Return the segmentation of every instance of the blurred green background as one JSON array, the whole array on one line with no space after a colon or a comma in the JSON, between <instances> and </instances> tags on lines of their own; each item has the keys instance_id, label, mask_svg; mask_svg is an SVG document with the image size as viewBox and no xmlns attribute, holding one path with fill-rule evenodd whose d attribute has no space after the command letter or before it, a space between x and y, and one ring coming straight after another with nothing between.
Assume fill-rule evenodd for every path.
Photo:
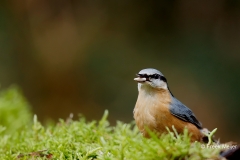
<instances>
[{"instance_id":1,"label":"blurred green background","mask_svg":"<svg viewBox=\"0 0 240 160\"><path fill-rule=\"evenodd\" d=\"M240 1L235 0L191 1L171 1L167 0L149 1L112 1L108 0L104 1L54 0L17 1L9 0L0 2L0 78L1 88L7 88L12 84L16 84L21 87L24 94L40 120L64 118L68 117L70 113L74 113L76 119L79 112L86 116L88 120L99 119L107 108L110 112L110 120L113 125L117 119L128 123L134 119L132 113L137 97L137 84L132 80L141 69L151 67L158 69L167 77L171 90L176 97L194 111L195 115L210 130L218 127L217 136L222 142L231 140L240 141L240 98L240 70Z\"/></svg>"}]
</instances>

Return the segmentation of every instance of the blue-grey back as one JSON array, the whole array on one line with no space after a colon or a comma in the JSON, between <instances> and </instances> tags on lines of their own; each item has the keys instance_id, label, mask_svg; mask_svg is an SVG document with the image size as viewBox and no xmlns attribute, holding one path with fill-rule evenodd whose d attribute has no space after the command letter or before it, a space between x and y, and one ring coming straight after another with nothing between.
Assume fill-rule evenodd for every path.
<instances>
[{"instance_id":1,"label":"blue-grey back","mask_svg":"<svg viewBox=\"0 0 240 160\"><path fill-rule=\"evenodd\" d=\"M197 128L202 129L202 125L201 124L197 119L192 111L186 106L174 97L172 95L172 101L170 105L170 110L171 114L184 121L189 122L195 125Z\"/></svg>"}]
</instances>

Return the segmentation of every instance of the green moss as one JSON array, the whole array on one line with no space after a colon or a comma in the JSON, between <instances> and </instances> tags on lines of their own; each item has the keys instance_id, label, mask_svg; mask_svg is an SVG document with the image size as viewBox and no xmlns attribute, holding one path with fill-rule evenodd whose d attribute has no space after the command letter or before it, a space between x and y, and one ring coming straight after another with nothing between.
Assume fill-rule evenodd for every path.
<instances>
[{"instance_id":1,"label":"green moss","mask_svg":"<svg viewBox=\"0 0 240 160\"><path fill-rule=\"evenodd\" d=\"M96 121L86 122L85 118L80 118L77 122L69 118L67 121L61 120L55 125L48 125L44 126L37 120L37 116L34 116L33 121L29 119L30 114L28 105L16 89L11 89L1 93L0 104L6 107L1 115L5 115L1 119L2 122L0 132L0 155L1 159L45 159L100 159L108 160L131 159L141 160L154 159L203 159L217 157L219 152L219 149L202 148L200 143L190 143L190 139L186 130L183 135L177 135L173 133L162 135L159 139L154 133L150 133L153 137L150 139L143 138L133 122L128 124L121 122L117 122L116 126L110 126L107 120L108 113L106 110L101 121ZM4 108L0 105L0 109ZM27 124L31 124L32 126L26 125ZM15 115L11 115L13 112Z\"/></svg>"},{"instance_id":2,"label":"green moss","mask_svg":"<svg viewBox=\"0 0 240 160\"><path fill-rule=\"evenodd\" d=\"M15 86L13 86L8 89L0 92L0 132L8 133L12 133L24 127L26 127L26 125L29 125L32 120L32 114L29 106L25 99L22 95L19 88Z\"/></svg>"}]
</instances>

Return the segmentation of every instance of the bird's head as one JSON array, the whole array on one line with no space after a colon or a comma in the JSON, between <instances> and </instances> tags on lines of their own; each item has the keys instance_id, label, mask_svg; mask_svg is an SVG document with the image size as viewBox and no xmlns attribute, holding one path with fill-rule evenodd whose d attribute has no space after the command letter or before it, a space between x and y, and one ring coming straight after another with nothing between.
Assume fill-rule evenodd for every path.
<instances>
[{"instance_id":1,"label":"bird's head","mask_svg":"<svg viewBox=\"0 0 240 160\"><path fill-rule=\"evenodd\" d=\"M140 88L143 87L149 87L155 89L161 89L168 90L167 81L163 74L159 71L155 69L151 68L141 70L137 75L137 76L138 77L133 79L138 82L138 90L142 89Z\"/></svg>"}]
</instances>

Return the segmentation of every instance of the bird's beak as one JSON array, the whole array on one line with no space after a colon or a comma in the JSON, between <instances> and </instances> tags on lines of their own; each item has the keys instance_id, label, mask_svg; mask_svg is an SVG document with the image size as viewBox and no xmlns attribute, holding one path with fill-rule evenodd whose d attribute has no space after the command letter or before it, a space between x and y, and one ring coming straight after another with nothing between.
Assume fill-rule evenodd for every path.
<instances>
[{"instance_id":1,"label":"bird's beak","mask_svg":"<svg viewBox=\"0 0 240 160\"><path fill-rule=\"evenodd\" d=\"M136 81L140 83L142 83L146 81L146 78L140 77L141 76L137 74L138 77L133 79L135 80L133 81Z\"/></svg>"}]
</instances>

